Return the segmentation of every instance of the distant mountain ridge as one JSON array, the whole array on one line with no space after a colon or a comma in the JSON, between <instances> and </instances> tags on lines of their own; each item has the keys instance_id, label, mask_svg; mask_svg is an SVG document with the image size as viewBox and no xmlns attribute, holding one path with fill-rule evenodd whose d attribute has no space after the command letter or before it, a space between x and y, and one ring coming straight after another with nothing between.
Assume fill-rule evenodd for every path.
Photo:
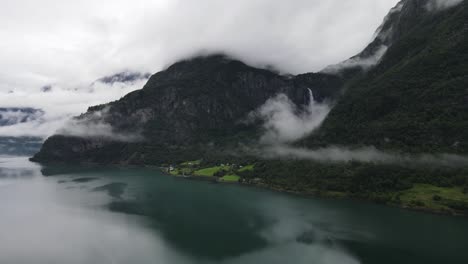
<instances>
[{"instance_id":1,"label":"distant mountain ridge","mask_svg":"<svg viewBox=\"0 0 468 264\"><path fill-rule=\"evenodd\" d=\"M32 137L6 137L0 136L0 155L19 156L29 156L33 155L39 151L43 142L42 138Z\"/></svg>"},{"instance_id":2,"label":"distant mountain ridge","mask_svg":"<svg viewBox=\"0 0 468 264\"><path fill-rule=\"evenodd\" d=\"M23 123L36 120L41 118L45 114L41 109L37 109L28 107L0 107L0 126L7 126L14 125L19 123Z\"/></svg>"},{"instance_id":3,"label":"distant mountain ridge","mask_svg":"<svg viewBox=\"0 0 468 264\"><path fill-rule=\"evenodd\" d=\"M132 71L124 71L112 75L103 77L98 79L97 82L100 82L108 84L119 83L131 83L140 80L148 79L151 75L150 73L144 73Z\"/></svg>"}]
</instances>

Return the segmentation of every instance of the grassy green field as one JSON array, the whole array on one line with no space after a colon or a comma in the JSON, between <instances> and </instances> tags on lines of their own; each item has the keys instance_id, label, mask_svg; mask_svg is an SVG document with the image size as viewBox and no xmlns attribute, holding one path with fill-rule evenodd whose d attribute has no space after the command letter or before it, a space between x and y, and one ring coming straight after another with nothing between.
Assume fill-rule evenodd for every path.
<instances>
[{"instance_id":1,"label":"grassy green field","mask_svg":"<svg viewBox=\"0 0 468 264\"><path fill-rule=\"evenodd\" d=\"M239 176L235 175L225 175L227 176L223 176L221 179L222 181L227 182L238 182L240 178Z\"/></svg>"},{"instance_id":2,"label":"grassy green field","mask_svg":"<svg viewBox=\"0 0 468 264\"><path fill-rule=\"evenodd\" d=\"M189 168L177 168L170 172L170 174L175 176L184 175L191 175L193 172L193 170Z\"/></svg>"},{"instance_id":3,"label":"grassy green field","mask_svg":"<svg viewBox=\"0 0 468 264\"><path fill-rule=\"evenodd\" d=\"M252 163L251 165L247 165L243 167L238 170L240 172L248 171L252 171L254 170L254 166Z\"/></svg>"},{"instance_id":4,"label":"grassy green field","mask_svg":"<svg viewBox=\"0 0 468 264\"><path fill-rule=\"evenodd\" d=\"M426 184L415 184L412 188L399 193L399 197L402 204L412 207L424 207L435 210L447 210L452 211L454 203L455 204L463 206L468 206L468 195L463 193L462 187L437 187L432 185Z\"/></svg>"},{"instance_id":5,"label":"grassy green field","mask_svg":"<svg viewBox=\"0 0 468 264\"><path fill-rule=\"evenodd\" d=\"M230 167L228 166L216 166L214 167L206 168L198 170L194 172L194 175L199 176L203 176L210 177L214 176L214 174L222 170L230 170Z\"/></svg>"}]
</instances>

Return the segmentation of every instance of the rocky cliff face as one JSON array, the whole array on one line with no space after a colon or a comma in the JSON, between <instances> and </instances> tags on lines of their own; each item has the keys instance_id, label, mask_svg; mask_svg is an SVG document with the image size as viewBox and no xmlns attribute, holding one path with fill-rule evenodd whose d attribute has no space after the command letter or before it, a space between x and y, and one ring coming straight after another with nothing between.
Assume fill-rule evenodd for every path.
<instances>
[{"instance_id":1,"label":"rocky cliff face","mask_svg":"<svg viewBox=\"0 0 468 264\"><path fill-rule=\"evenodd\" d=\"M251 140L256 135L258 126L244 122L250 112L256 109L278 93L285 93L297 106L309 104L309 88L313 90L316 100L320 101L337 95L342 83L339 77L326 74L306 74L298 76L283 76L268 70L254 68L222 55L205 56L179 62L160 72L153 75L142 89L131 93L120 100L104 105L90 107L88 112L74 119L88 131L95 125L104 125L112 127L109 135L93 135L87 132L85 137L72 131L51 137L44 144L42 150L32 159L36 161L71 161L136 163L154 161L161 161L178 156L182 157L186 154L200 155L206 148L224 146L231 143ZM134 140L120 140L125 136L139 134Z\"/></svg>"}]
</instances>

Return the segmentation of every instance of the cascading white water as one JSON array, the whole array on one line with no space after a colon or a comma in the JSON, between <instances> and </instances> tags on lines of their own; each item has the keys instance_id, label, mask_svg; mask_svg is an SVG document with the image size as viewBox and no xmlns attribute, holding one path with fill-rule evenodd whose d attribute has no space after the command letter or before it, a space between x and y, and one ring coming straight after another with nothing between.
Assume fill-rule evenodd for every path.
<instances>
[{"instance_id":1,"label":"cascading white water","mask_svg":"<svg viewBox=\"0 0 468 264\"><path fill-rule=\"evenodd\" d=\"M308 89L309 97L309 102L308 106L310 110L315 103L315 100L313 95L313 91L309 88L306 89Z\"/></svg>"}]
</instances>

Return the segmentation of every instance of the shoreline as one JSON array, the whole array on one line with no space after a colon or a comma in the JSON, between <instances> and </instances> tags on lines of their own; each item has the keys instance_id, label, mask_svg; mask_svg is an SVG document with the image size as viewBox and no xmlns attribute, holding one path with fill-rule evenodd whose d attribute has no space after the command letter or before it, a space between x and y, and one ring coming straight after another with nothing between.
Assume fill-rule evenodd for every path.
<instances>
[{"instance_id":1,"label":"shoreline","mask_svg":"<svg viewBox=\"0 0 468 264\"><path fill-rule=\"evenodd\" d=\"M202 181L214 183L235 185L260 189L286 194L307 198L319 198L337 200L348 200L366 202L372 203L378 205L389 207L397 208L409 211L429 214L443 216L457 217L468 218L468 213L460 212L455 210L451 211L447 210L438 210L427 207L413 207L405 205L400 205L392 203L381 203L368 199L357 197L353 197L346 193L314 190L315 191L299 191L286 189L279 186L274 186L263 183L228 182L219 180L218 178L213 176L209 177L204 176L184 175L174 175L167 172L164 167L157 167L164 175L184 180Z\"/></svg>"},{"instance_id":2,"label":"shoreline","mask_svg":"<svg viewBox=\"0 0 468 264\"><path fill-rule=\"evenodd\" d=\"M146 165L116 164L106 164L104 166L126 168L145 168L156 169L166 176L174 177L178 179L200 181L230 185L237 185L245 187L251 187L266 190L309 198L319 198L339 200L349 200L369 202L384 206L397 208L410 211L442 216L461 217L468 218L468 212L457 211L453 209L451 210L439 210L426 207L414 207L405 205L401 205L393 203L383 203L360 197L350 196L348 193L315 190L303 191L292 190L279 186L274 186L259 182L259 183L234 182L230 181L219 181L218 178L213 176L175 175L168 173L167 168L155 165ZM91 163L82 163L73 165L94 167L95 166L103 166L103 164ZM29 162L43 166L51 165L51 164L32 161L27 157L25 157ZM62 165L67 163L57 163Z\"/></svg>"}]
</instances>

